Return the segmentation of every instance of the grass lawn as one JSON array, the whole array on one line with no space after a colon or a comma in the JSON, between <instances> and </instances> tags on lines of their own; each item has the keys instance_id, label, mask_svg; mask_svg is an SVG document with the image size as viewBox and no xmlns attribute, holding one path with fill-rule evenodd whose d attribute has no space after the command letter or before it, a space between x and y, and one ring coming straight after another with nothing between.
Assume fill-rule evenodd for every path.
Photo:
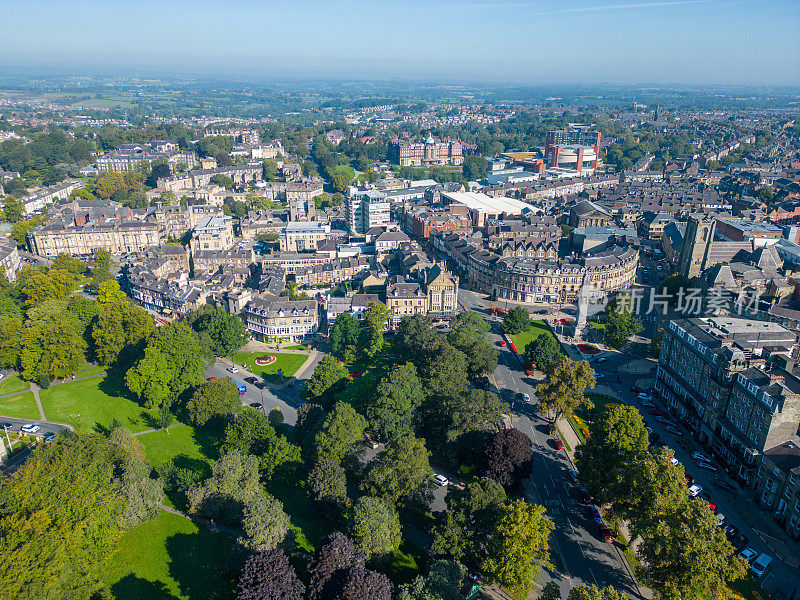
<instances>
[{"instance_id":1,"label":"grass lawn","mask_svg":"<svg viewBox=\"0 0 800 600\"><path fill-rule=\"evenodd\" d=\"M147 459L153 467L158 467L163 464L170 461L179 455L184 455L190 459L203 461L209 464L218 458L218 453L213 439L213 435L203 430L198 430L188 425L183 425L165 430L160 430L144 434L135 438L144 445Z\"/></svg>"},{"instance_id":2,"label":"grass lawn","mask_svg":"<svg viewBox=\"0 0 800 600\"><path fill-rule=\"evenodd\" d=\"M509 336L520 354L523 354L528 343L529 343L541 335L549 335L555 337L551 330L547 326L543 320L531 320L532 326L527 332ZM564 352L562 347L562 353Z\"/></svg>"},{"instance_id":3,"label":"grass lawn","mask_svg":"<svg viewBox=\"0 0 800 600\"><path fill-rule=\"evenodd\" d=\"M425 558L424 554L407 540L403 540L398 550L393 553L392 561L389 567L389 577L396 583L406 583L411 581L421 570L425 562Z\"/></svg>"},{"instance_id":4,"label":"grass lawn","mask_svg":"<svg viewBox=\"0 0 800 600\"><path fill-rule=\"evenodd\" d=\"M107 429L114 418L123 426L134 432L142 431L151 427L157 411L145 409L132 398L125 388L120 374L110 374L104 377L98 377L55 386L40 392L40 399L43 405L47 419L71 425L81 432L97 431Z\"/></svg>"},{"instance_id":5,"label":"grass lawn","mask_svg":"<svg viewBox=\"0 0 800 600\"><path fill-rule=\"evenodd\" d=\"M277 360L272 364L265 366L260 366L255 364L255 359L266 354L262 352L251 352L241 351L234 354L230 359L236 364L240 366L247 364L248 370L268 381L274 383L279 383L278 370L281 369L285 378L293 376L296 372L304 363L308 357L306 355L283 353L268 352L267 354L276 356Z\"/></svg>"},{"instance_id":6,"label":"grass lawn","mask_svg":"<svg viewBox=\"0 0 800 600\"><path fill-rule=\"evenodd\" d=\"M76 372L76 378L82 378L106 372L108 368L104 366L95 366L87 366L86 368Z\"/></svg>"},{"instance_id":7,"label":"grass lawn","mask_svg":"<svg viewBox=\"0 0 800 600\"><path fill-rule=\"evenodd\" d=\"M0 415L25 419L39 420L40 415L32 392L26 392L18 395L4 398L0 398Z\"/></svg>"},{"instance_id":8,"label":"grass lawn","mask_svg":"<svg viewBox=\"0 0 800 600\"><path fill-rule=\"evenodd\" d=\"M156 519L144 523L125 533L106 570L105 582L117 600L220 600L234 597L235 584L232 577L226 574L225 563L234 538L228 534L212 532L204 528L200 528L188 519L167 513L161 513Z\"/></svg>"},{"instance_id":9,"label":"grass lawn","mask_svg":"<svg viewBox=\"0 0 800 600\"><path fill-rule=\"evenodd\" d=\"M19 377L19 375L10 375L0 382L0 395L26 391L30 389L30 384Z\"/></svg>"}]
</instances>

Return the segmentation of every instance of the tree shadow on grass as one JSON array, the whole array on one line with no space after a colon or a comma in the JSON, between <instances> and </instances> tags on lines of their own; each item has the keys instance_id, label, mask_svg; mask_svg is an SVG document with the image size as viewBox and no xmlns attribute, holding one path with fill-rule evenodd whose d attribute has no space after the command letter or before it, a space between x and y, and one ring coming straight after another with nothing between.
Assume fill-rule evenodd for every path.
<instances>
[{"instance_id":1,"label":"tree shadow on grass","mask_svg":"<svg viewBox=\"0 0 800 600\"><path fill-rule=\"evenodd\" d=\"M235 540L233 536L214 532L202 528L195 534L176 534L166 539L166 547L169 558L169 575L177 582L182 595L186 596L191 600L225 600L233 598L235 587L235 577L226 565L231 548Z\"/></svg>"},{"instance_id":2,"label":"tree shadow on grass","mask_svg":"<svg viewBox=\"0 0 800 600\"><path fill-rule=\"evenodd\" d=\"M112 594L116 600L177 600L175 596L168 590L163 582L159 581L149 581L130 573L111 587Z\"/></svg>"}]
</instances>

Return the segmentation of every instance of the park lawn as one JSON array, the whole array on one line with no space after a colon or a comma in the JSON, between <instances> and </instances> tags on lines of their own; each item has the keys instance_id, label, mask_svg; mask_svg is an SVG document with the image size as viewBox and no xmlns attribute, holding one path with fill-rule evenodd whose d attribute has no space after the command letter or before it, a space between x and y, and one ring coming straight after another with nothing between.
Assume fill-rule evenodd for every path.
<instances>
[{"instance_id":1,"label":"park lawn","mask_svg":"<svg viewBox=\"0 0 800 600\"><path fill-rule=\"evenodd\" d=\"M399 548L393 553L388 575L396 584L401 583L407 583L414 579L420 572L426 561L423 553L415 546L407 540L403 540Z\"/></svg>"},{"instance_id":2,"label":"park lawn","mask_svg":"<svg viewBox=\"0 0 800 600\"><path fill-rule=\"evenodd\" d=\"M213 532L199 527L191 521L178 515L163 512L155 519L144 523L124 533L116 552L112 557L106 571L105 583L117 600L222 600L234 597L235 584L224 565L235 538L225 533Z\"/></svg>"},{"instance_id":3,"label":"park lawn","mask_svg":"<svg viewBox=\"0 0 800 600\"><path fill-rule=\"evenodd\" d=\"M0 395L26 391L30 389L30 383L22 380L18 374L7 376L0 384Z\"/></svg>"},{"instance_id":4,"label":"park lawn","mask_svg":"<svg viewBox=\"0 0 800 600\"><path fill-rule=\"evenodd\" d=\"M91 376L100 374L107 371L107 367L103 366L98 366L90 365L85 368L76 372L75 374L76 378L83 378Z\"/></svg>"},{"instance_id":5,"label":"park lawn","mask_svg":"<svg viewBox=\"0 0 800 600\"><path fill-rule=\"evenodd\" d=\"M273 352L253 352L241 351L233 354L231 360L236 364L240 366L247 364L247 370L255 374L272 383L280 383L278 375L279 368L283 372L284 380L292 377L305 362L309 356L302 354L281 353ZM266 366L260 366L255 364L255 359L265 354L274 355L278 359L273 363Z\"/></svg>"},{"instance_id":6,"label":"park lawn","mask_svg":"<svg viewBox=\"0 0 800 600\"><path fill-rule=\"evenodd\" d=\"M555 337L549 327L541 320L531 320L531 327L528 331L518 334L509 336L521 356L524 352L527 345L529 343L541 335L549 335ZM564 352L562 347L562 353Z\"/></svg>"},{"instance_id":7,"label":"park lawn","mask_svg":"<svg viewBox=\"0 0 800 600\"><path fill-rule=\"evenodd\" d=\"M214 443L213 434L184 424L164 430L159 430L142 434L136 438L144 447L147 460L155 468L174 459L177 455L184 455L190 459L203 461L210 464L219 457L217 449Z\"/></svg>"},{"instance_id":8,"label":"park lawn","mask_svg":"<svg viewBox=\"0 0 800 600\"><path fill-rule=\"evenodd\" d=\"M79 432L101 431L107 429L114 419L121 425L136 433L152 427L157 411L152 409L145 409L133 399L125 388L121 375L112 373L104 377L97 377L54 386L40 392L40 398L48 420L64 423L73 426Z\"/></svg>"},{"instance_id":9,"label":"park lawn","mask_svg":"<svg viewBox=\"0 0 800 600\"><path fill-rule=\"evenodd\" d=\"M39 420L40 416L32 391L5 398L0 398L0 415L24 419Z\"/></svg>"}]
</instances>

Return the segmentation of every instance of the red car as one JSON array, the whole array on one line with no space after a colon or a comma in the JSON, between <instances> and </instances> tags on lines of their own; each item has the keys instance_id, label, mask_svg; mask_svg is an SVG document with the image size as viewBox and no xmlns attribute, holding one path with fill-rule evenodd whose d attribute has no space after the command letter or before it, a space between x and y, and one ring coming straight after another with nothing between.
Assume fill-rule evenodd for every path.
<instances>
[{"instance_id":1,"label":"red car","mask_svg":"<svg viewBox=\"0 0 800 600\"><path fill-rule=\"evenodd\" d=\"M499 346L501 347L505 347L506 346L506 342L504 340L500 340L499 342Z\"/></svg>"},{"instance_id":2,"label":"red car","mask_svg":"<svg viewBox=\"0 0 800 600\"><path fill-rule=\"evenodd\" d=\"M613 543L615 540L613 532L611 529L603 525L600 529L600 536L604 543Z\"/></svg>"},{"instance_id":3,"label":"red car","mask_svg":"<svg viewBox=\"0 0 800 600\"><path fill-rule=\"evenodd\" d=\"M564 444L563 443L560 439L556 438L554 439L554 443L555 445L557 450L564 450L565 448Z\"/></svg>"},{"instance_id":4,"label":"red car","mask_svg":"<svg viewBox=\"0 0 800 600\"><path fill-rule=\"evenodd\" d=\"M211 376L213 377L209 377L208 376L207 381L213 380L216 380L216 377L215 377Z\"/></svg>"}]
</instances>

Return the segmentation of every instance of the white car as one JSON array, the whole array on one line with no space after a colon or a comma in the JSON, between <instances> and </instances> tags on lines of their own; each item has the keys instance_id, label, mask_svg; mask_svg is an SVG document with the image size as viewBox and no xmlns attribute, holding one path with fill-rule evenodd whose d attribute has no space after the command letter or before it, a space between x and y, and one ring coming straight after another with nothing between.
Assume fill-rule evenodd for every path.
<instances>
[{"instance_id":1,"label":"white car","mask_svg":"<svg viewBox=\"0 0 800 600\"><path fill-rule=\"evenodd\" d=\"M754 549L750 547L743 549L739 554L740 557L750 563L758 556L758 552Z\"/></svg>"},{"instance_id":2,"label":"white car","mask_svg":"<svg viewBox=\"0 0 800 600\"><path fill-rule=\"evenodd\" d=\"M701 486L694 484L696 485L693 485L688 488L688 492L691 497L697 497L703 490Z\"/></svg>"},{"instance_id":3,"label":"white car","mask_svg":"<svg viewBox=\"0 0 800 600\"><path fill-rule=\"evenodd\" d=\"M232 366L227 368L227 371L231 373L238 373L238 368L234 366Z\"/></svg>"},{"instance_id":4,"label":"white car","mask_svg":"<svg viewBox=\"0 0 800 600\"><path fill-rule=\"evenodd\" d=\"M524 402L529 403L531 400L531 398L529 394L522 392L521 394L520 392L520 397Z\"/></svg>"},{"instance_id":5,"label":"white car","mask_svg":"<svg viewBox=\"0 0 800 600\"><path fill-rule=\"evenodd\" d=\"M765 553L761 553L758 557L752 564L750 568L752 574L758 577L763 576L773 560L773 558Z\"/></svg>"},{"instance_id":6,"label":"white car","mask_svg":"<svg viewBox=\"0 0 800 600\"><path fill-rule=\"evenodd\" d=\"M5 378L5 375L1 373L0 374L0 381Z\"/></svg>"},{"instance_id":7,"label":"white car","mask_svg":"<svg viewBox=\"0 0 800 600\"><path fill-rule=\"evenodd\" d=\"M447 486L449 483L449 479L446 477L440 474L434 474L433 479L438 485L443 486Z\"/></svg>"},{"instance_id":8,"label":"white car","mask_svg":"<svg viewBox=\"0 0 800 600\"><path fill-rule=\"evenodd\" d=\"M676 467L680 465L681 464L679 460L673 457L673 458L670 459L671 464Z\"/></svg>"},{"instance_id":9,"label":"white car","mask_svg":"<svg viewBox=\"0 0 800 600\"><path fill-rule=\"evenodd\" d=\"M39 431L41 429L39 425L35 424L30 424L30 423L24 425L20 428L22 432L29 433L35 433Z\"/></svg>"}]
</instances>

